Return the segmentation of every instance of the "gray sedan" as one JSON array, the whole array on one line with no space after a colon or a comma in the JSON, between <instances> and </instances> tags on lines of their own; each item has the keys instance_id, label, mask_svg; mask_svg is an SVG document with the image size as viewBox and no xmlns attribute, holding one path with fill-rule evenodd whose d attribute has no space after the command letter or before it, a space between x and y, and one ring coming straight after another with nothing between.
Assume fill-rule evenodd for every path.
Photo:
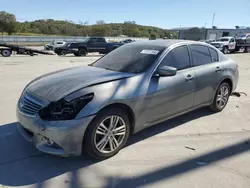
<instances>
[{"instance_id":1,"label":"gray sedan","mask_svg":"<svg viewBox=\"0 0 250 188\"><path fill-rule=\"evenodd\" d=\"M25 87L17 104L17 116L19 123L18 129L27 140L32 141L38 150L51 154L65 156L80 155L83 151L95 158L104 159L113 156L126 144L129 136L147 127L202 107L208 107L215 112L221 112L227 104L230 94L236 89L238 81L238 66L234 61L209 44L198 42L174 40L156 40L136 42L122 46L91 64L87 66L76 67L47 74L32 81Z\"/></svg>"}]
</instances>

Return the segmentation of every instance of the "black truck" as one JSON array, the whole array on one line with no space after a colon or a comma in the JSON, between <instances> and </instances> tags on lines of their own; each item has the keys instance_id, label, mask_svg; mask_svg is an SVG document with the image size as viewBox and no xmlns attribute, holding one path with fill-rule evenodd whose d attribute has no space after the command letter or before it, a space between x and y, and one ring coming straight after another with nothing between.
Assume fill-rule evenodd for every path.
<instances>
[{"instance_id":1,"label":"black truck","mask_svg":"<svg viewBox=\"0 0 250 188\"><path fill-rule=\"evenodd\" d=\"M77 42L67 43L62 47L55 48L54 51L57 54L61 56L63 55L70 54L70 53L75 55L76 56L85 56L89 53L95 52L99 52L101 54L106 54L119 47L124 44L122 43L116 42L118 43L108 43L105 38L101 37L89 37L91 38L87 38L85 41L81 42Z\"/></svg>"}]
</instances>

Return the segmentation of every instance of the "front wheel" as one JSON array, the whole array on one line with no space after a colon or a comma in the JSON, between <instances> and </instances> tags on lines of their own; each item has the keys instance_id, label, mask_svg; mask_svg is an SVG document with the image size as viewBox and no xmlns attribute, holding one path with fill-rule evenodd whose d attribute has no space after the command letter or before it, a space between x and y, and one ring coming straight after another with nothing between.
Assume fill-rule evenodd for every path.
<instances>
[{"instance_id":1,"label":"front wheel","mask_svg":"<svg viewBox=\"0 0 250 188\"><path fill-rule=\"evenodd\" d=\"M231 89L228 83L225 82L223 83L219 86L217 90L214 98L212 103L209 108L210 108L211 111L215 112L219 112L223 110L226 106L228 102L230 94Z\"/></svg>"},{"instance_id":2,"label":"front wheel","mask_svg":"<svg viewBox=\"0 0 250 188\"><path fill-rule=\"evenodd\" d=\"M224 54L228 54L229 52L228 47L226 46L224 47L223 48L223 52Z\"/></svg>"},{"instance_id":3,"label":"front wheel","mask_svg":"<svg viewBox=\"0 0 250 188\"><path fill-rule=\"evenodd\" d=\"M78 54L80 56L86 56L87 55L87 51L84 49L79 49Z\"/></svg>"},{"instance_id":4,"label":"front wheel","mask_svg":"<svg viewBox=\"0 0 250 188\"><path fill-rule=\"evenodd\" d=\"M61 56L63 56L67 55L67 51L66 50L62 50L60 53Z\"/></svg>"},{"instance_id":5,"label":"front wheel","mask_svg":"<svg viewBox=\"0 0 250 188\"><path fill-rule=\"evenodd\" d=\"M109 108L99 113L90 124L85 136L84 141L84 145L87 153L91 156L97 159L106 159L111 157L115 155L123 148L126 143L129 136L130 130L130 123L128 117L124 111L120 109L116 108Z\"/></svg>"},{"instance_id":6,"label":"front wheel","mask_svg":"<svg viewBox=\"0 0 250 188\"><path fill-rule=\"evenodd\" d=\"M250 47L246 47L245 49L245 53L250 53Z\"/></svg>"}]
</instances>

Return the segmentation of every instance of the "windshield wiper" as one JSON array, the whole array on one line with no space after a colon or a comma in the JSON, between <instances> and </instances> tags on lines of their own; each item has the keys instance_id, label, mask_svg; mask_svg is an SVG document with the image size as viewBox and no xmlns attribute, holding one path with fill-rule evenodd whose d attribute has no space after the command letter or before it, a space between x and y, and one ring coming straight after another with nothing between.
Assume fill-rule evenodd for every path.
<instances>
[{"instance_id":1,"label":"windshield wiper","mask_svg":"<svg viewBox=\"0 0 250 188\"><path fill-rule=\"evenodd\" d=\"M104 68L104 69L112 71L117 71L110 68Z\"/></svg>"}]
</instances>

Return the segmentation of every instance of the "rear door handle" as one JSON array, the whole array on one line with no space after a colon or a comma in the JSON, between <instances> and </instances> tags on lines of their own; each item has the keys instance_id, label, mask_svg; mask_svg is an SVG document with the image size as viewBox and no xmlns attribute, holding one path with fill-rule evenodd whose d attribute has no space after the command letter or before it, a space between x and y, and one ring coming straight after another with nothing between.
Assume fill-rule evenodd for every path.
<instances>
[{"instance_id":1,"label":"rear door handle","mask_svg":"<svg viewBox=\"0 0 250 188\"><path fill-rule=\"evenodd\" d=\"M215 71L218 72L220 72L222 69L220 67L216 67Z\"/></svg>"},{"instance_id":2,"label":"rear door handle","mask_svg":"<svg viewBox=\"0 0 250 188\"><path fill-rule=\"evenodd\" d=\"M185 80L188 81L190 81L194 79L194 76L193 76L189 74L187 75Z\"/></svg>"}]
</instances>

